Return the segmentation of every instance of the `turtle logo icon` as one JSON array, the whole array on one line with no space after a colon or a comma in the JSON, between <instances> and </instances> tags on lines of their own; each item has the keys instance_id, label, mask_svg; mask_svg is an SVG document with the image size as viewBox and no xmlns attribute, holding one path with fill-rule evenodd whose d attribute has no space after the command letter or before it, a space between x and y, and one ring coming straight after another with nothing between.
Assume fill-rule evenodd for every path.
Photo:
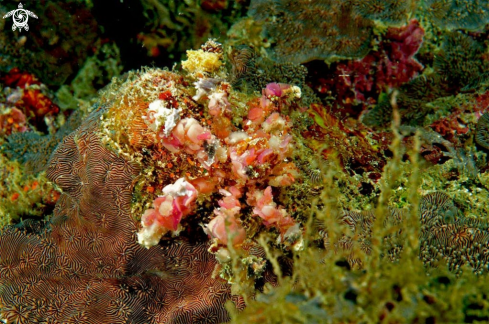
<instances>
[{"instance_id":1,"label":"turtle logo icon","mask_svg":"<svg viewBox=\"0 0 489 324\"><path fill-rule=\"evenodd\" d=\"M17 27L21 31L23 27L27 31L29 30L29 26L27 25L28 19L29 15L30 16L37 19L38 17L32 12L28 10L23 9L23 5L19 2L18 9L8 12L3 18L7 18L11 16L13 17L13 23L12 30L15 31Z\"/></svg>"}]
</instances>

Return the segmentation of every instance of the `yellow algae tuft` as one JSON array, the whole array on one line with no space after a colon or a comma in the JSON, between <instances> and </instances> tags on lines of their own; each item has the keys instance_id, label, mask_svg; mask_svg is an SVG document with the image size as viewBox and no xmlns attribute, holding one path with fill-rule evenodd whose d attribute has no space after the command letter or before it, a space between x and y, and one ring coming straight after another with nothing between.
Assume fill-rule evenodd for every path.
<instances>
[{"instance_id":1,"label":"yellow algae tuft","mask_svg":"<svg viewBox=\"0 0 489 324\"><path fill-rule=\"evenodd\" d=\"M186 61L182 61L182 67L191 74L198 77L201 77L206 74L212 74L217 72L223 63L221 59L222 55L219 53L206 52L201 49L197 50L190 50L186 51L188 59Z\"/></svg>"}]
</instances>

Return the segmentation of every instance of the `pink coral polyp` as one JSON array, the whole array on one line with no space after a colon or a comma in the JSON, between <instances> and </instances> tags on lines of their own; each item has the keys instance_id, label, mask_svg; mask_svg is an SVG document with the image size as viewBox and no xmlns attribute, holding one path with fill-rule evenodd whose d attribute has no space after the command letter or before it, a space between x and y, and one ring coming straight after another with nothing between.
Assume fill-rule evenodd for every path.
<instances>
[{"instance_id":1,"label":"pink coral polyp","mask_svg":"<svg viewBox=\"0 0 489 324\"><path fill-rule=\"evenodd\" d=\"M220 242L224 244L228 244L230 238L231 240L231 244L236 245L243 243L246 237L246 233L240 222L237 218L241 208L240 203L238 199L242 194L238 188L233 186L229 191L221 189L220 192L225 197L218 202L220 207L214 211L216 217L210 221L205 230L211 237L215 238Z\"/></svg>"},{"instance_id":2,"label":"pink coral polyp","mask_svg":"<svg viewBox=\"0 0 489 324\"><path fill-rule=\"evenodd\" d=\"M154 209L150 209L146 210L142 217L142 222L143 228L139 233L139 241L148 247L157 244L162 235L169 231L176 231L180 223L181 219L189 214L193 211L196 198L198 193L194 186L188 182L184 178L180 178L173 184L166 186L163 190L164 195L156 198L153 203Z\"/></svg>"},{"instance_id":3,"label":"pink coral polyp","mask_svg":"<svg viewBox=\"0 0 489 324\"><path fill-rule=\"evenodd\" d=\"M230 237L231 239L231 244L236 245L243 243L246 237L245 231L242 227L238 222L234 216L228 216L224 214L220 214L215 217L207 226L208 231L209 231L211 236L218 239L223 244L227 245Z\"/></svg>"},{"instance_id":4,"label":"pink coral polyp","mask_svg":"<svg viewBox=\"0 0 489 324\"><path fill-rule=\"evenodd\" d=\"M291 86L287 84L275 83L268 83L264 91L264 94L268 97L273 97L271 96L279 97L279 98L284 94L283 90L285 90L289 88Z\"/></svg>"},{"instance_id":5,"label":"pink coral polyp","mask_svg":"<svg viewBox=\"0 0 489 324\"><path fill-rule=\"evenodd\" d=\"M172 131L169 137L163 139L163 145L172 152L179 151L177 150L183 149L190 154L194 154L201 150L202 148L203 141L211 139L212 136L210 132L200 125L196 119L192 118L187 118L180 120L176 126Z\"/></svg>"},{"instance_id":6,"label":"pink coral polyp","mask_svg":"<svg viewBox=\"0 0 489 324\"><path fill-rule=\"evenodd\" d=\"M177 228L182 216L182 212L175 208L174 199L170 196L157 197L153 203L155 209L149 209L143 214L142 219L143 226L147 227L155 224L166 229L175 231Z\"/></svg>"},{"instance_id":7,"label":"pink coral polyp","mask_svg":"<svg viewBox=\"0 0 489 324\"><path fill-rule=\"evenodd\" d=\"M272 187L268 186L264 191L257 190L251 194L248 198L248 203L251 205L256 205L252 212L262 218L266 226L276 226L283 234L289 228L295 224L294 220L288 215L285 209L281 207L277 207L276 203L273 202Z\"/></svg>"}]
</instances>

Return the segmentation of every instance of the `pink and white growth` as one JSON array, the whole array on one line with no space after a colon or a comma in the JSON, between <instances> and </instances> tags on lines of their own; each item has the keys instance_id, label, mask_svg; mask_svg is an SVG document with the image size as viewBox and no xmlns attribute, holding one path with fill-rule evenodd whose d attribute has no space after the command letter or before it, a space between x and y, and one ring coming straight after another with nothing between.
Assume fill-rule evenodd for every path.
<instances>
[{"instance_id":1,"label":"pink and white growth","mask_svg":"<svg viewBox=\"0 0 489 324\"><path fill-rule=\"evenodd\" d=\"M269 99L276 97L280 98L285 93L283 92L291 87L291 86L287 84L277 83L269 83L263 91L262 91L264 96Z\"/></svg>"},{"instance_id":2,"label":"pink and white growth","mask_svg":"<svg viewBox=\"0 0 489 324\"><path fill-rule=\"evenodd\" d=\"M221 243L227 245L230 239L232 245L242 244L246 237L246 233L239 219L239 215L241 208L239 198L242 194L240 190L235 187L231 187L229 192L223 189L219 191L225 197L217 202L220 207L214 210L216 217L211 220L204 228L207 234L216 239Z\"/></svg>"},{"instance_id":3,"label":"pink and white growth","mask_svg":"<svg viewBox=\"0 0 489 324\"><path fill-rule=\"evenodd\" d=\"M158 99L149 104L148 111L148 115L144 117L145 122L152 131L158 133L159 137L168 136L176 125L180 119L181 110L170 107L167 107L167 102Z\"/></svg>"},{"instance_id":4,"label":"pink and white growth","mask_svg":"<svg viewBox=\"0 0 489 324\"><path fill-rule=\"evenodd\" d=\"M286 100L296 99L301 98L301 91L299 87L286 84L278 83L269 83L264 90L262 90L261 106L264 107L269 105L270 103L278 101L279 99Z\"/></svg>"},{"instance_id":5,"label":"pink and white growth","mask_svg":"<svg viewBox=\"0 0 489 324\"><path fill-rule=\"evenodd\" d=\"M220 145L220 141L206 128L200 125L200 124L195 118L187 118L180 120L169 136L162 138L162 145L172 153L177 153L181 151L190 154L195 155L204 168L209 169L212 164L217 160L224 163L227 159L227 154L225 149Z\"/></svg>"},{"instance_id":6,"label":"pink and white growth","mask_svg":"<svg viewBox=\"0 0 489 324\"><path fill-rule=\"evenodd\" d=\"M283 235L289 228L295 225L295 221L288 214L286 210L282 207L277 205L273 200L272 187L269 186L263 191L256 189L248 193L247 198L247 203L252 206L254 206L253 211L254 214L259 216L267 227L273 226L279 229Z\"/></svg>"},{"instance_id":7,"label":"pink and white growth","mask_svg":"<svg viewBox=\"0 0 489 324\"><path fill-rule=\"evenodd\" d=\"M231 105L228 100L228 95L226 92L222 91L217 91L212 93L209 97L209 102L208 106L209 112L210 115L215 116L221 115L227 112L229 113L230 111Z\"/></svg>"},{"instance_id":8,"label":"pink and white growth","mask_svg":"<svg viewBox=\"0 0 489 324\"><path fill-rule=\"evenodd\" d=\"M203 143L207 140L211 140L212 137L210 131L200 125L200 124L195 118L188 118L180 119L181 110L167 107L167 102L158 99L150 104L148 110L148 114L145 118L146 123L150 129L157 133L162 140L163 146L171 152L176 153L182 150L190 154L195 154L203 150Z\"/></svg>"},{"instance_id":9,"label":"pink and white growth","mask_svg":"<svg viewBox=\"0 0 489 324\"><path fill-rule=\"evenodd\" d=\"M244 132L237 132L231 133L227 142L229 155L231 160L233 173L241 183L256 178L265 179L267 176L272 175L271 171L275 166L280 165L288 158L291 157L293 148L292 141L292 137L289 133L291 129L291 123L277 112L273 112L267 118L263 118L263 122L253 127L247 127ZM274 185L289 185L293 182L293 177L298 176L299 172L295 171L291 173L287 172L287 178L292 181L274 181ZM248 149L244 150L239 149L245 145ZM260 111L259 114L264 114L266 111ZM288 171L293 171L289 166ZM250 121L250 124L255 122Z\"/></svg>"},{"instance_id":10,"label":"pink and white growth","mask_svg":"<svg viewBox=\"0 0 489 324\"><path fill-rule=\"evenodd\" d=\"M202 146L205 140L211 140L211 135L210 131L201 126L197 120L193 118L186 118L179 121L175 128L172 131L169 137L163 139L163 145L172 152L177 152L181 149L190 154L195 154L203 148Z\"/></svg>"},{"instance_id":11,"label":"pink and white growth","mask_svg":"<svg viewBox=\"0 0 489 324\"><path fill-rule=\"evenodd\" d=\"M288 101L300 95L300 88L282 84L269 84L263 91L260 101L255 100L244 121L241 129L230 122L219 124L219 121L231 121L231 105L228 99L229 93L210 80L201 80L195 84L201 90L194 99L207 98L208 111L216 125L225 125L227 132L220 132L219 126L212 128L213 133L194 118L174 118L176 109L165 107L163 103L157 101L151 104L147 124L158 133L162 145L172 154L187 154L205 171L188 182L183 178L163 189L163 194L153 201L154 208L146 210L142 218L142 228L138 235L139 242L147 247L158 244L161 236L170 231L177 231L182 218L195 211L195 201L198 195L211 197L217 190L224 196L218 202L219 207L214 210L214 218L204 226L205 232L219 244L241 245L247 237L241 221L243 196L247 198L245 204L253 208L253 214L261 218L265 226L277 228L283 237L296 223L283 207L277 205L274 201L272 187L283 187L292 185L300 174L291 159L294 147L292 132L292 124L289 117L281 113L281 107L288 107ZM175 125L166 125L169 120L175 121Z\"/></svg>"},{"instance_id":12,"label":"pink and white growth","mask_svg":"<svg viewBox=\"0 0 489 324\"><path fill-rule=\"evenodd\" d=\"M228 92L223 89L222 84L228 84L226 83L222 83L222 80L213 78L202 78L195 82L194 84L197 91L195 96L191 97L196 101L200 100L203 97L208 97L209 101L208 106L208 110L210 115L215 116L220 115L224 112L230 112L230 108L231 106L228 100Z\"/></svg>"},{"instance_id":13,"label":"pink and white growth","mask_svg":"<svg viewBox=\"0 0 489 324\"><path fill-rule=\"evenodd\" d=\"M193 83L196 89L196 95L191 98L196 101L197 101L201 99L201 98L209 95L215 90L218 85L222 80L214 78L200 78L198 81Z\"/></svg>"},{"instance_id":14,"label":"pink and white growth","mask_svg":"<svg viewBox=\"0 0 489 324\"><path fill-rule=\"evenodd\" d=\"M166 186L163 190L163 195L156 198L153 203L154 209L147 209L143 215L141 221L143 228L137 233L139 243L148 248L152 246L157 245L163 235L170 231L177 231L179 225L182 218L194 211L196 198L198 193L194 186L188 182L184 178L180 178L173 184Z\"/></svg>"}]
</instances>

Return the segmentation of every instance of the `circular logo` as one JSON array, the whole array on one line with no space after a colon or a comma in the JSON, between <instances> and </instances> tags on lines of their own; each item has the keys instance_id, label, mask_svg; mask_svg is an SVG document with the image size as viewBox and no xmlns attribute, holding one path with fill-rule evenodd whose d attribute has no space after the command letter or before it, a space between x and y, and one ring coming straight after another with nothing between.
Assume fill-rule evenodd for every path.
<instances>
[{"instance_id":1,"label":"circular logo","mask_svg":"<svg viewBox=\"0 0 489 324\"><path fill-rule=\"evenodd\" d=\"M37 19L38 17L32 12L28 10L23 9L23 7L22 3L19 3L18 8L9 12L5 15L3 17L4 19L9 17L12 16L13 20L12 30L15 31L18 27L19 31L23 29L23 28L27 31L29 30L29 26L27 25L28 19L29 15L30 16Z\"/></svg>"},{"instance_id":2,"label":"circular logo","mask_svg":"<svg viewBox=\"0 0 489 324\"><path fill-rule=\"evenodd\" d=\"M28 16L24 9L17 9L13 15L13 21L15 25L19 28L23 28L26 24L27 25L28 20Z\"/></svg>"}]
</instances>

